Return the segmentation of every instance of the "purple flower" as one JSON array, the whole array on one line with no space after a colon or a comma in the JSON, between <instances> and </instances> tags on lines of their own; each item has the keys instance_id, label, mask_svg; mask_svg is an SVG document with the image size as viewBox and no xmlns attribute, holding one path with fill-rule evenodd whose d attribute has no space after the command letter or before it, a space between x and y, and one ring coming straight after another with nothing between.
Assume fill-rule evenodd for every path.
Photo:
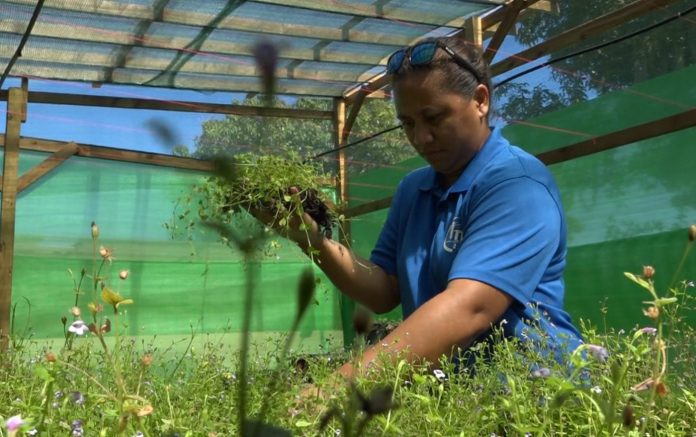
<instances>
[{"instance_id":1,"label":"purple flower","mask_svg":"<svg viewBox=\"0 0 696 437\"><path fill-rule=\"evenodd\" d=\"M657 329L653 327L645 327L641 329L640 330L641 334L656 335L657 331Z\"/></svg>"},{"instance_id":2,"label":"purple flower","mask_svg":"<svg viewBox=\"0 0 696 437\"><path fill-rule=\"evenodd\" d=\"M534 378L545 378L551 375L551 370L545 367L543 367L535 370L531 372L531 376Z\"/></svg>"},{"instance_id":3,"label":"purple flower","mask_svg":"<svg viewBox=\"0 0 696 437\"><path fill-rule=\"evenodd\" d=\"M76 437L82 437L84 433L83 426L82 428L83 423L80 419L76 419L72 421L71 428L71 436Z\"/></svg>"},{"instance_id":4,"label":"purple flower","mask_svg":"<svg viewBox=\"0 0 696 437\"><path fill-rule=\"evenodd\" d=\"M81 336L88 332L89 328L87 324L86 324L81 320L77 320L72 323L68 329L68 331L77 335Z\"/></svg>"},{"instance_id":5,"label":"purple flower","mask_svg":"<svg viewBox=\"0 0 696 437\"><path fill-rule=\"evenodd\" d=\"M78 405L83 405L85 401L85 397L79 391L71 392L71 396L74 403ZM76 419L73 423L73 424L78 421L80 420Z\"/></svg>"},{"instance_id":6,"label":"purple flower","mask_svg":"<svg viewBox=\"0 0 696 437\"><path fill-rule=\"evenodd\" d=\"M24 423L24 422L21 417L21 415L17 415L11 417L7 420L6 425L8 432L13 432L18 430Z\"/></svg>"},{"instance_id":7,"label":"purple flower","mask_svg":"<svg viewBox=\"0 0 696 437\"><path fill-rule=\"evenodd\" d=\"M588 344L587 347L590 353L597 361L604 362L607 360L609 354L606 348L601 346L592 344Z\"/></svg>"}]
</instances>

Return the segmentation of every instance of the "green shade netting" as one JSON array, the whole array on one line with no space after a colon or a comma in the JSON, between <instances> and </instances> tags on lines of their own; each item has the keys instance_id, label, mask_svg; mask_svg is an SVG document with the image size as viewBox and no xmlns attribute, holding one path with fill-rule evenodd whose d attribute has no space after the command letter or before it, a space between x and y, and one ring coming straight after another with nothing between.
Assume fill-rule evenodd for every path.
<instances>
[{"instance_id":1,"label":"green shade netting","mask_svg":"<svg viewBox=\"0 0 696 437\"><path fill-rule=\"evenodd\" d=\"M22 332L27 325L35 337L61 337L63 330L60 320L74 303L73 283L67 269L78 279L83 266L90 274L94 266L93 255L100 244L113 249L114 261L104 265L102 273L107 275L110 286L136 303L125 308L128 334L143 336L238 331L241 327L245 270L241 252L222 245L215 234L200 227L195 228L190 241L185 232L172 233L164 226L185 209L176 201L191 191L191 186L204 178L201 173L160 167L76 157L72 157L58 168L21 193L17 201L13 294L15 332ZM296 312L297 284L300 272L312 263L300 251L283 239L277 239L279 249L264 256L255 292L252 328L255 333L284 333L290 328ZM314 344L333 336L340 338L340 318L336 292L315 268L320 281L315 302L303 319L299 337L310 338ZM44 153L22 151L20 155L20 175L47 157ZM90 235L90 225L93 220L99 225L101 234L95 248ZM84 314L93 295L86 280L85 295L79 299ZM118 279L118 272L125 269L130 271L126 281ZM97 269L102 259L97 255Z\"/></svg>"}]
</instances>

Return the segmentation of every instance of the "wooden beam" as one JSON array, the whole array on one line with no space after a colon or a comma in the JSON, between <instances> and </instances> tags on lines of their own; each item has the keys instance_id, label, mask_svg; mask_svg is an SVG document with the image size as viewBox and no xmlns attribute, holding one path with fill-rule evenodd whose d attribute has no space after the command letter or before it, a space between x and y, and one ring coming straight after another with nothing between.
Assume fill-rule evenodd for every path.
<instances>
[{"instance_id":1,"label":"wooden beam","mask_svg":"<svg viewBox=\"0 0 696 437\"><path fill-rule=\"evenodd\" d=\"M484 60L489 64L495 56L510 30L514 25L524 5L525 0L513 0L507 9L507 12L500 24L498 26L495 33L488 44L483 55Z\"/></svg>"},{"instance_id":2,"label":"wooden beam","mask_svg":"<svg viewBox=\"0 0 696 437\"><path fill-rule=\"evenodd\" d=\"M341 145L343 145L347 142L348 138L362 106L367 95L363 93L360 93L352 105L350 112L348 116L345 121L345 124L342 131L341 141Z\"/></svg>"},{"instance_id":3,"label":"wooden beam","mask_svg":"<svg viewBox=\"0 0 696 437\"><path fill-rule=\"evenodd\" d=\"M461 32L457 35L463 35L466 42L473 44L477 47L481 48L483 44L483 29L481 19L479 16L474 16L467 18L463 32Z\"/></svg>"},{"instance_id":4,"label":"wooden beam","mask_svg":"<svg viewBox=\"0 0 696 437\"><path fill-rule=\"evenodd\" d=\"M696 108L687 111L608 134L598 136L593 138L538 154L537 158L547 165L563 162L612 149L647 139L671 133L685 129L696 127ZM392 196L361 204L344 211L344 217L350 218L387 208L391 205Z\"/></svg>"},{"instance_id":5,"label":"wooden beam","mask_svg":"<svg viewBox=\"0 0 696 437\"><path fill-rule=\"evenodd\" d=\"M355 334L352 323L355 306L355 301L344 295L340 295L339 303L343 335L344 347L348 348L352 345ZM338 168L336 184L337 192L337 200L340 205L345 205L348 197L348 177L346 155L346 149L340 149L338 152ZM340 148L345 144L346 132L346 102L342 99L338 98L334 100L335 119L334 120L334 130L335 147ZM339 221L339 230L338 240L346 247L351 247L351 235L350 222L344 219Z\"/></svg>"},{"instance_id":6,"label":"wooden beam","mask_svg":"<svg viewBox=\"0 0 696 437\"><path fill-rule=\"evenodd\" d=\"M334 136L335 148L340 148L345 144L344 140L344 136L346 124L346 118L345 113L346 105L344 99L335 99L334 109L335 113L334 127L335 129ZM346 153L345 148L338 151L338 174L337 184L338 200L340 204L345 204L348 196L347 168Z\"/></svg>"},{"instance_id":7,"label":"wooden beam","mask_svg":"<svg viewBox=\"0 0 696 437\"><path fill-rule=\"evenodd\" d=\"M20 177L17 188L17 194L21 193L22 191L57 167L70 157L76 154L78 150L78 145L73 142L65 144L58 150L39 164L35 166Z\"/></svg>"},{"instance_id":8,"label":"wooden beam","mask_svg":"<svg viewBox=\"0 0 696 437\"><path fill-rule=\"evenodd\" d=\"M629 144L696 126L696 108L684 112L601 136L593 138L570 145L538 154L537 157L543 162L548 165L559 163L601 152Z\"/></svg>"},{"instance_id":9,"label":"wooden beam","mask_svg":"<svg viewBox=\"0 0 696 437\"><path fill-rule=\"evenodd\" d=\"M28 103L56 104L116 108L162 110L198 113L209 113L250 116L321 119L331 120L333 116L332 111L284 108L271 108L259 106L231 105L176 101L168 101L133 98L98 96L29 91ZM0 100L7 100L7 91L0 91Z\"/></svg>"},{"instance_id":10,"label":"wooden beam","mask_svg":"<svg viewBox=\"0 0 696 437\"><path fill-rule=\"evenodd\" d=\"M488 29L497 24L503 21L507 13L510 3L496 9L490 13L485 15L481 17L481 25L483 30ZM537 3L543 3L544 0L524 0L523 4L522 9L537 9Z\"/></svg>"},{"instance_id":11,"label":"wooden beam","mask_svg":"<svg viewBox=\"0 0 696 437\"><path fill-rule=\"evenodd\" d=\"M164 167L185 169L199 171L213 171L213 166L210 162L198 159L124 150L106 147L83 144L77 143L78 148L75 156L87 157L149 165L163 166ZM20 149L52 153L59 151L67 142L35 138L24 137L20 139ZM4 146L5 142L5 136L0 133L0 146Z\"/></svg>"},{"instance_id":12,"label":"wooden beam","mask_svg":"<svg viewBox=\"0 0 696 437\"><path fill-rule=\"evenodd\" d=\"M390 82L390 76L383 72L356 87L353 88L344 93L344 99L347 105L352 105L360 98L358 94L363 94L368 95L379 90Z\"/></svg>"},{"instance_id":13,"label":"wooden beam","mask_svg":"<svg viewBox=\"0 0 696 437\"><path fill-rule=\"evenodd\" d=\"M575 43L585 40L597 34L624 23L641 15L672 3L677 0L638 0L618 10L606 14L568 30L545 41L509 57L491 66L492 76L496 76L524 64L532 61Z\"/></svg>"},{"instance_id":14,"label":"wooden beam","mask_svg":"<svg viewBox=\"0 0 696 437\"><path fill-rule=\"evenodd\" d=\"M343 214L346 218L346 219L355 217L390 207L392 201L393 195L373 201L364 203L355 207L346 210Z\"/></svg>"},{"instance_id":15,"label":"wooden beam","mask_svg":"<svg viewBox=\"0 0 696 437\"><path fill-rule=\"evenodd\" d=\"M6 146L4 151L3 170L2 178L3 186L0 231L0 352L6 351L9 345L12 292L16 203L17 187L19 168L19 144L21 123L24 117L23 110L26 106L26 92L20 88L11 88L8 92L8 98L6 122Z\"/></svg>"}]
</instances>

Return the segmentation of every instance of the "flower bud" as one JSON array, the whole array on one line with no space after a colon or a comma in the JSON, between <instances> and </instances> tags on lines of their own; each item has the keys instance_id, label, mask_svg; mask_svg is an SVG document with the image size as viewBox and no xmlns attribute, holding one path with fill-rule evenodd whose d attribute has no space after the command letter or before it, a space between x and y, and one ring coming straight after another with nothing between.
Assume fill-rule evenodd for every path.
<instances>
[{"instance_id":1,"label":"flower bud","mask_svg":"<svg viewBox=\"0 0 696 437\"><path fill-rule=\"evenodd\" d=\"M298 306L296 320L299 320L303 315L313 300L316 286L316 281L313 269L311 267L307 267L301 274L298 286Z\"/></svg>"},{"instance_id":2,"label":"flower bud","mask_svg":"<svg viewBox=\"0 0 696 437\"><path fill-rule=\"evenodd\" d=\"M660 396L665 396L669 391L667 387L663 382L659 381L656 385L655 388L655 392Z\"/></svg>"},{"instance_id":3,"label":"flower bud","mask_svg":"<svg viewBox=\"0 0 696 437\"><path fill-rule=\"evenodd\" d=\"M264 93L271 94L274 92L276 73L279 51L275 44L267 40L265 41L260 41L254 45L252 52L255 58L257 67L261 78L263 91Z\"/></svg>"},{"instance_id":4,"label":"flower bud","mask_svg":"<svg viewBox=\"0 0 696 437\"><path fill-rule=\"evenodd\" d=\"M696 224L692 224L689 228L688 235L689 242L694 242L696 239Z\"/></svg>"},{"instance_id":5,"label":"flower bud","mask_svg":"<svg viewBox=\"0 0 696 437\"><path fill-rule=\"evenodd\" d=\"M91 224L91 235L93 240L96 240L99 236L99 228L94 221Z\"/></svg>"},{"instance_id":6,"label":"flower bud","mask_svg":"<svg viewBox=\"0 0 696 437\"><path fill-rule=\"evenodd\" d=\"M150 366L151 365L153 361L153 356L149 353L147 353L143 355L141 359L141 364L146 367Z\"/></svg>"},{"instance_id":7,"label":"flower bud","mask_svg":"<svg viewBox=\"0 0 696 437\"><path fill-rule=\"evenodd\" d=\"M631 428L635 426L635 420L632 407L630 404L626 404L625 408L624 406L622 417L623 415L623 425L628 428Z\"/></svg>"},{"instance_id":8,"label":"flower bud","mask_svg":"<svg viewBox=\"0 0 696 437\"><path fill-rule=\"evenodd\" d=\"M60 320L61 320L62 324L65 326L67 322L67 318L66 316L62 316Z\"/></svg>"},{"instance_id":9,"label":"flower bud","mask_svg":"<svg viewBox=\"0 0 696 437\"><path fill-rule=\"evenodd\" d=\"M651 306L648 308L643 310L644 315L653 320L658 318L660 314L660 313L659 309L655 306Z\"/></svg>"},{"instance_id":10,"label":"flower bud","mask_svg":"<svg viewBox=\"0 0 696 437\"><path fill-rule=\"evenodd\" d=\"M104 324L102 324L101 329L102 334L105 334L111 331L111 324L110 319L106 318L105 319Z\"/></svg>"},{"instance_id":11,"label":"flower bud","mask_svg":"<svg viewBox=\"0 0 696 437\"><path fill-rule=\"evenodd\" d=\"M119 276L121 280L125 280L127 279L129 274L129 270L122 270L119 272Z\"/></svg>"},{"instance_id":12,"label":"flower bud","mask_svg":"<svg viewBox=\"0 0 696 437\"><path fill-rule=\"evenodd\" d=\"M361 335L366 335L370 330L372 325L371 316L368 310L360 306L356 310L353 317L353 326L356 334Z\"/></svg>"},{"instance_id":13,"label":"flower bud","mask_svg":"<svg viewBox=\"0 0 696 437\"><path fill-rule=\"evenodd\" d=\"M650 279L654 276L655 272L655 269L651 266L644 266L643 269L643 277L646 279Z\"/></svg>"}]
</instances>

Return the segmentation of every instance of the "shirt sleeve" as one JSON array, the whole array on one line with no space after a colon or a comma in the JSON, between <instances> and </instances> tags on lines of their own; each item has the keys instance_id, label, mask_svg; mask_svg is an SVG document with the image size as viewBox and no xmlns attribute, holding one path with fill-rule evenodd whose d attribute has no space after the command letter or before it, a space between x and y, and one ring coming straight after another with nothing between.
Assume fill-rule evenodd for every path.
<instances>
[{"instance_id":1,"label":"shirt sleeve","mask_svg":"<svg viewBox=\"0 0 696 437\"><path fill-rule=\"evenodd\" d=\"M397 275L397 265L396 261L397 257L398 240L400 225L399 221L401 205L400 198L401 200L402 183L400 183L394 195L387 217L374 248L371 252L370 261L379 266L389 275Z\"/></svg>"},{"instance_id":2,"label":"shirt sleeve","mask_svg":"<svg viewBox=\"0 0 696 437\"><path fill-rule=\"evenodd\" d=\"M464 239L450 269L448 280L467 278L486 283L510 295L525 305L531 298L559 247L563 230L561 210L555 199L544 185L528 177L519 177L500 182L491 188L475 201L470 212Z\"/></svg>"}]
</instances>

